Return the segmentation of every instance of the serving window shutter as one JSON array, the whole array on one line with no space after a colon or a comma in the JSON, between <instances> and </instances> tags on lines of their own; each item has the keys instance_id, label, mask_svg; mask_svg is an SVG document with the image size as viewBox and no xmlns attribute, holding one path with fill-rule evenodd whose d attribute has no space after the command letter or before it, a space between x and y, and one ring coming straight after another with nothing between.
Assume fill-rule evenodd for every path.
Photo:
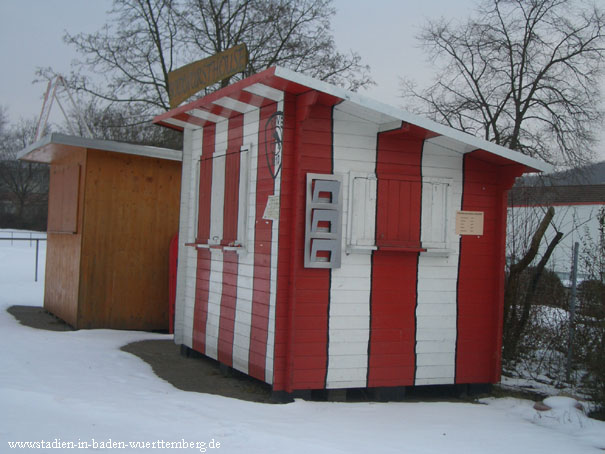
<instances>
[{"instance_id":1,"label":"serving window shutter","mask_svg":"<svg viewBox=\"0 0 605 454\"><path fill-rule=\"evenodd\" d=\"M422 247L429 249L444 249L448 248L448 234L449 222L448 209L451 198L450 194L451 184L447 179L424 178L422 185L422 221L423 225L422 238Z\"/></svg>"}]
</instances>

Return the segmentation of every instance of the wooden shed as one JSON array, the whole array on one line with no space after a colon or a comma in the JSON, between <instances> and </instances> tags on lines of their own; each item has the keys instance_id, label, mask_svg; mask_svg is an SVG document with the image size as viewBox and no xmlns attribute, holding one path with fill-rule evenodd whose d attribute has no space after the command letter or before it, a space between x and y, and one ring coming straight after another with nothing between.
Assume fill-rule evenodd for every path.
<instances>
[{"instance_id":1,"label":"wooden shed","mask_svg":"<svg viewBox=\"0 0 605 454\"><path fill-rule=\"evenodd\" d=\"M499 381L506 227L507 191L520 174L548 169L547 165L499 146L283 68L271 68L155 118L156 123L184 130L184 143L175 341L272 385L274 391L352 388L376 388L436 384L490 383Z\"/></svg>"},{"instance_id":2,"label":"wooden shed","mask_svg":"<svg viewBox=\"0 0 605 454\"><path fill-rule=\"evenodd\" d=\"M19 159L50 164L50 179L44 308L76 328L101 328L147 330L164 330L168 328L168 252L171 239L178 231L181 161L181 151L55 134L51 134L21 152Z\"/></svg>"}]
</instances>

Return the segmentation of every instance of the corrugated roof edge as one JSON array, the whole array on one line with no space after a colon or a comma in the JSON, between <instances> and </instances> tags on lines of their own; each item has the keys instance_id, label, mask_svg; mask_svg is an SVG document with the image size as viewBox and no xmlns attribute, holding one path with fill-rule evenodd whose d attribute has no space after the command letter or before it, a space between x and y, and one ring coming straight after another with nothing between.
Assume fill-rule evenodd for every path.
<instances>
[{"instance_id":1,"label":"corrugated roof edge","mask_svg":"<svg viewBox=\"0 0 605 454\"><path fill-rule=\"evenodd\" d=\"M121 153L150 157L178 161L182 161L182 151L165 148L127 143L100 139L92 139L58 133L51 133L22 150L18 153L17 158L21 159L33 151L50 144L58 144L86 148L90 148Z\"/></svg>"},{"instance_id":2,"label":"corrugated roof edge","mask_svg":"<svg viewBox=\"0 0 605 454\"><path fill-rule=\"evenodd\" d=\"M510 160L524 165L536 171L547 172L553 171L553 167L549 164L504 147L441 124L434 121L405 111L370 98L296 72L282 67L276 67L274 75L284 79L352 102L403 121L472 146Z\"/></svg>"}]
</instances>

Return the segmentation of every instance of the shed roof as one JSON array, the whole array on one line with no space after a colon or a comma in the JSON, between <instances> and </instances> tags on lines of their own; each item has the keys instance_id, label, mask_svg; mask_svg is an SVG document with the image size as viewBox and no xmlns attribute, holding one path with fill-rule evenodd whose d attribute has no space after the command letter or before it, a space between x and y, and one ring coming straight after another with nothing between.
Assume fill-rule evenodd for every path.
<instances>
[{"instance_id":1,"label":"shed roof","mask_svg":"<svg viewBox=\"0 0 605 454\"><path fill-rule=\"evenodd\" d=\"M18 154L18 159L35 162L50 163L54 161L58 156L58 154L65 152L65 148L71 147L93 149L149 157L178 161L182 161L182 152L178 150L149 146L138 145L107 140L91 139L57 133L53 133L46 136L22 150ZM55 145L62 145L61 150Z\"/></svg>"},{"instance_id":2,"label":"shed roof","mask_svg":"<svg viewBox=\"0 0 605 454\"><path fill-rule=\"evenodd\" d=\"M596 185L571 185L551 186L529 187L514 187L509 191L508 202L509 206L539 206L562 205L605 204L605 184L600 184Z\"/></svg>"},{"instance_id":3,"label":"shed roof","mask_svg":"<svg viewBox=\"0 0 605 454\"><path fill-rule=\"evenodd\" d=\"M391 129L402 122L416 126L424 130L426 140L434 140L459 152L464 153L476 150L482 150L510 161L525 165L529 171L551 171L551 165L493 143L443 125L431 120L382 103L367 97L281 67L272 67L199 99L161 114L154 119L155 123L181 130L188 127L201 127L208 123L215 123L282 99L283 91L297 95L312 90L316 90L348 112L379 125L379 129Z\"/></svg>"}]
</instances>

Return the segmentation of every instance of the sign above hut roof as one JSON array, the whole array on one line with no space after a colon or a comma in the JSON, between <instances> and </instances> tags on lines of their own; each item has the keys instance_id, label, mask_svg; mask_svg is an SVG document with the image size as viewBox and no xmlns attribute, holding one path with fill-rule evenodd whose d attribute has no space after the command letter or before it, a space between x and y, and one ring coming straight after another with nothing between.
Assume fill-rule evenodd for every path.
<instances>
[{"instance_id":1,"label":"sign above hut roof","mask_svg":"<svg viewBox=\"0 0 605 454\"><path fill-rule=\"evenodd\" d=\"M248 63L248 52L245 44L240 44L210 57L189 64L168 73L168 80L170 104L171 108L178 106L179 104L208 86L234 75L245 70Z\"/></svg>"},{"instance_id":2,"label":"sign above hut roof","mask_svg":"<svg viewBox=\"0 0 605 454\"><path fill-rule=\"evenodd\" d=\"M222 121L283 99L284 93L298 95L311 91L316 91L319 103L338 104L337 108L357 117L376 123L382 132L408 125L413 128L424 138L461 153L480 150L507 160L525 165L529 170L546 172L551 170L551 166L541 161L493 143L443 125L431 120L402 110L367 97L281 67L272 67L199 99L159 115L154 119L155 123L176 129L198 128L210 123L217 123Z\"/></svg>"}]
</instances>

